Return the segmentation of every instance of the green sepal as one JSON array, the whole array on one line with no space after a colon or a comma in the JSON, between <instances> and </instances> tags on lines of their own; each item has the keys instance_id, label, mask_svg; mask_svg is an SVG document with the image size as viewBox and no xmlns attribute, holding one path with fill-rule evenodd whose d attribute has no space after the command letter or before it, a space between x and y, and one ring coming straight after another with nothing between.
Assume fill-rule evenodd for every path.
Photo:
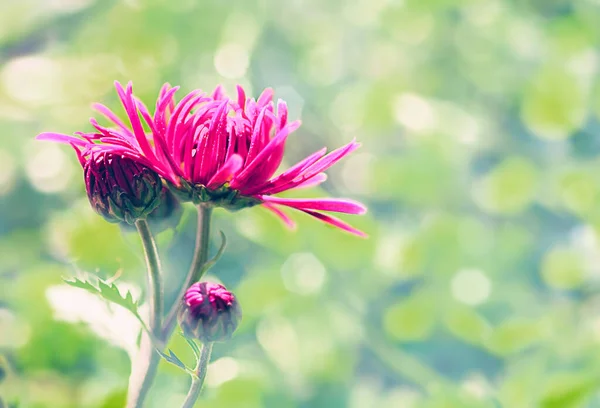
<instances>
[{"instance_id":1,"label":"green sepal","mask_svg":"<svg viewBox=\"0 0 600 408\"><path fill-rule=\"evenodd\" d=\"M221 207L231 211L235 211L261 204L259 199L249 196L244 196L237 190L231 189L228 184L212 190L201 184L192 184L181 178L179 187L168 182L169 189L182 201L187 202L191 202L196 205L203 204L207 204L216 207Z\"/></svg>"}]
</instances>

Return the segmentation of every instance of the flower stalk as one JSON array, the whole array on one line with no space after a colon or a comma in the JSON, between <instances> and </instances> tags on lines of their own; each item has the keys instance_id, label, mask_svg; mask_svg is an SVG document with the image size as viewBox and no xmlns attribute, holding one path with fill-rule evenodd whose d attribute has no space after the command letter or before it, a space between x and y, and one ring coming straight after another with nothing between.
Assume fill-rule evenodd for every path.
<instances>
[{"instance_id":1,"label":"flower stalk","mask_svg":"<svg viewBox=\"0 0 600 408\"><path fill-rule=\"evenodd\" d=\"M206 376L212 350L213 342L208 342L203 345L199 359L195 368L195 376L192 376L192 380L191 385L185 400L181 408L192 408L199 396Z\"/></svg>"},{"instance_id":2,"label":"flower stalk","mask_svg":"<svg viewBox=\"0 0 600 408\"><path fill-rule=\"evenodd\" d=\"M149 301L150 307L150 334L143 332L140 344L140 348L132 363L132 369L129 384L127 403L127 408L138 408L142 407L156 375L160 357L155 348L152 340L164 343L164 339L161 334L163 310L163 298L161 265L157 247L147 221L143 219L138 219L135 224L142 242L148 274L148 284L150 291Z\"/></svg>"},{"instance_id":3,"label":"flower stalk","mask_svg":"<svg viewBox=\"0 0 600 408\"><path fill-rule=\"evenodd\" d=\"M198 281L201 277L202 270L203 265L207 262L208 258L210 235L210 228L212 208L204 205L199 205L195 249L191 265L184 282L178 294L165 319L162 331L163 338L169 338L174 328L179 310L181 306L180 302L186 291L193 282Z\"/></svg>"},{"instance_id":4,"label":"flower stalk","mask_svg":"<svg viewBox=\"0 0 600 408\"><path fill-rule=\"evenodd\" d=\"M160 261L157 247L147 221L141 219L136 221L136 227L141 238L144 250L145 259L148 273L148 282L151 293L150 298L150 330L155 336L161 338L160 334L163 312L163 301L162 274Z\"/></svg>"}]
</instances>

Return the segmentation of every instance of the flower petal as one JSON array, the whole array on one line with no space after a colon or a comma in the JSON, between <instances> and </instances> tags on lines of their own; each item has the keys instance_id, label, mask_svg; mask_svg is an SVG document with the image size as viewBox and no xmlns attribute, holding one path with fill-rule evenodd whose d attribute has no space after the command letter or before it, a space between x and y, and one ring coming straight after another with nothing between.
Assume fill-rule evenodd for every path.
<instances>
[{"instance_id":1,"label":"flower petal","mask_svg":"<svg viewBox=\"0 0 600 408\"><path fill-rule=\"evenodd\" d=\"M291 229L295 229L296 227L296 223L280 209L276 207L277 206L264 202L263 206L276 215L285 223L287 227Z\"/></svg>"},{"instance_id":2,"label":"flower petal","mask_svg":"<svg viewBox=\"0 0 600 408\"><path fill-rule=\"evenodd\" d=\"M243 186L250 187L255 184L261 184L275 171L282 159L283 151L280 147L284 144L289 134L296 130L300 125L300 121L296 121L289 124L276 135L267 145L254 159L251 163L246 162L246 166L232 182L232 188L236 189ZM252 179L252 184L247 182Z\"/></svg>"},{"instance_id":3,"label":"flower petal","mask_svg":"<svg viewBox=\"0 0 600 408\"><path fill-rule=\"evenodd\" d=\"M263 201L286 206L302 210L307 210L330 211L344 213L361 215L366 213L367 209L363 204L352 200L346 199L321 198L313 199L305 199L285 198L269 196L258 196Z\"/></svg>"},{"instance_id":4,"label":"flower petal","mask_svg":"<svg viewBox=\"0 0 600 408\"><path fill-rule=\"evenodd\" d=\"M299 184L294 187L295 189L304 188L310 188L319 185L325 181L326 181L328 177L325 173L319 173L313 177Z\"/></svg>"},{"instance_id":5,"label":"flower petal","mask_svg":"<svg viewBox=\"0 0 600 408\"><path fill-rule=\"evenodd\" d=\"M351 226L338 218L321 213L315 211L307 210L301 210L304 212L324 222L346 231L363 238L367 238L368 236L367 234Z\"/></svg>"},{"instance_id":6,"label":"flower petal","mask_svg":"<svg viewBox=\"0 0 600 408\"><path fill-rule=\"evenodd\" d=\"M213 189L218 188L226 182L230 181L233 176L237 173L242 166L243 160L241 156L236 154L233 154L210 180L207 184L207 188Z\"/></svg>"},{"instance_id":7,"label":"flower petal","mask_svg":"<svg viewBox=\"0 0 600 408\"><path fill-rule=\"evenodd\" d=\"M89 142L80 139L73 136L68 135L64 134L49 132L44 132L36 136L37 141L38 140L51 141L68 144L73 144L79 146L86 146L90 144Z\"/></svg>"}]
</instances>

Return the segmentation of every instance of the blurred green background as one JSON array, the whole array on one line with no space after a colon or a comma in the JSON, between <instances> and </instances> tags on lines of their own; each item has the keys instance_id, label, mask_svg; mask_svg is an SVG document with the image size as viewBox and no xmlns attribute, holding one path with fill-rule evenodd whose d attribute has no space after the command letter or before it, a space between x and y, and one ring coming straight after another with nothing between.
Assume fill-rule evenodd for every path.
<instances>
[{"instance_id":1,"label":"blurred green background","mask_svg":"<svg viewBox=\"0 0 600 408\"><path fill-rule=\"evenodd\" d=\"M290 117L303 119L303 126L288 141L287 166L324 145L334 149L356 136L364 147L332 169L325 187L306 194L352 197L369 205L368 216L344 218L371 234L367 241L345 234L297 213L298 229L292 233L264 209L254 208L237 213L215 212L213 238L221 228L230 240L226 254L210 273L239 295L245 318L233 341L216 346L206 388L198 406L215 408L374 407L423 408L470 407L547 408L600 407L600 82L596 80L600 61L600 0L232 0L0 0L0 315L0 396L28 408L122 408L135 336L128 313L61 282L79 269L109 277L121 272L119 283L139 292L144 274L137 236L94 215L85 197L81 170L70 147L33 141L37 132L90 130L91 103L99 100L120 112L112 81L134 81L134 90L151 106L162 83L180 84L185 92L198 87L209 91L221 82L231 94L238 82L256 97L268 85L290 105ZM194 211L189 207L177 231L159 235L171 289L189 265L195 232ZM163 363L148 407L179 407L189 383L186 375ZM191 354L180 336L174 336L172 349L191 364Z\"/></svg>"}]
</instances>

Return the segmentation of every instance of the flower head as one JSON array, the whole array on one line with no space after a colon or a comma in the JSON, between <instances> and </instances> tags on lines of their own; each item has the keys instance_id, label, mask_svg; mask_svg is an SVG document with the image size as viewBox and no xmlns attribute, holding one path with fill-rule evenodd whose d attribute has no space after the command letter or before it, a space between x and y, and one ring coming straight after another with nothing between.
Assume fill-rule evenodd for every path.
<instances>
[{"instance_id":1,"label":"flower head","mask_svg":"<svg viewBox=\"0 0 600 408\"><path fill-rule=\"evenodd\" d=\"M287 137L301 125L299 121L289 122L286 103L280 100L274 105L272 89L266 89L257 100L246 97L243 88L238 86L236 99L227 99L219 86L210 96L196 89L176 103L175 94L178 88L165 84L160 91L153 114L133 93L131 82L124 88L116 81L116 89L128 118L127 124L105 106L96 103L95 109L115 125L111 128L102 126L94 119L90 120L96 131L89 133L77 133L78 137L54 133L41 133L38 138L71 144L83 158L99 152L117 154L135 160L152 169L164 178L182 200L223 207L233 210L260 204L275 213L289 225L294 223L279 207L284 206L299 210L332 225L358 235L364 234L338 219L323 212L363 214L367 208L355 201L343 199L286 199L273 196L287 190L318 185L326 179L324 171L360 146L354 141L327 154L325 148L318 151L276 176L274 176L282 161Z\"/></svg>"},{"instance_id":2,"label":"flower head","mask_svg":"<svg viewBox=\"0 0 600 408\"><path fill-rule=\"evenodd\" d=\"M207 282L199 282L194 284L186 291L181 309L178 316L179 323L184 333L187 337L195 338L205 342L223 341L231 338L241 319L241 310L234 295L221 284Z\"/></svg>"},{"instance_id":3,"label":"flower head","mask_svg":"<svg viewBox=\"0 0 600 408\"><path fill-rule=\"evenodd\" d=\"M134 160L111 153L101 152L94 152L82 161L87 194L92 208L110 222L125 222L133 225L137 219L146 218L160 203L162 182L157 173Z\"/></svg>"}]
</instances>

